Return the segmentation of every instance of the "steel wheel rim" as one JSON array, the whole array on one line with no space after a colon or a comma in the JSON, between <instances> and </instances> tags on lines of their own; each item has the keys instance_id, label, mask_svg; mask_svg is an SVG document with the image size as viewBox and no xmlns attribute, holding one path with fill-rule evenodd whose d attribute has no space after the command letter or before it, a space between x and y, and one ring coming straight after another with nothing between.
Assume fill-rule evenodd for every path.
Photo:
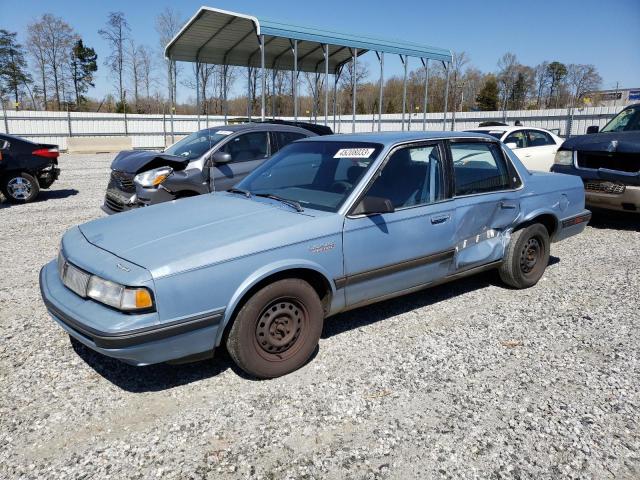
<instances>
[{"instance_id":1,"label":"steel wheel rim","mask_svg":"<svg viewBox=\"0 0 640 480\"><path fill-rule=\"evenodd\" d=\"M530 237L523 247L520 257L520 269L525 276L534 276L542 263L541 261L544 254L544 247L542 242L536 237Z\"/></svg>"},{"instance_id":2,"label":"steel wheel rim","mask_svg":"<svg viewBox=\"0 0 640 480\"><path fill-rule=\"evenodd\" d=\"M19 176L11 179L8 183L7 188L8 192L14 199L19 200L26 200L31 194L33 190L33 187L31 183L28 179Z\"/></svg>"},{"instance_id":3,"label":"steel wheel rim","mask_svg":"<svg viewBox=\"0 0 640 480\"><path fill-rule=\"evenodd\" d=\"M303 304L295 298L280 298L273 301L263 310L257 319L254 338L258 353L267 360L276 361L286 360L298 352L303 343L309 322L309 315Z\"/></svg>"}]
</instances>

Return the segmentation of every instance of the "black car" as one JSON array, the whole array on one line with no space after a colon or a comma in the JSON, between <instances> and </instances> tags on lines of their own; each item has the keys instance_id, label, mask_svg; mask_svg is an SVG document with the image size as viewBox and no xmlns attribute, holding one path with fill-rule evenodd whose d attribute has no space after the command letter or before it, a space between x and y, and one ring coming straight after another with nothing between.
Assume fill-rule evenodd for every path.
<instances>
[{"instance_id":1,"label":"black car","mask_svg":"<svg viewBox=\"0 0 640 480\"><path fill-rule=\"evenodd\" d=\"M36 199L41 189L48 189L58 177L60 172L58 165L59 150L57 145L36 143L21 138L6 134L0 134L0 189L7 200L12 203L26 203Z\"/></svg>"},{"instance_id":2,"label":"black car","mask_svg":"<svg viewBox=\"0 0 640 480\"><path fill-rule=\"evenodd\" d=\"M567 139L557 152L552 171L580 176L584 182L586 203L592 207L614 210L640 213L640 103L625 108L619 113L599 131L597 126L589 127L586 135L578 136Z\"/></svg>"},{"instance_id":3,"label":"black car","mask_svg":"<svg viewBox=\"0 0 640 480\"><path fill-rule=\"evenodd\" d=\"M309 124L277 121L238 124L204 129L187 136L162 152L140 151L125 151L118 154L111 165L111 175L102 209L109 214L219 190L228 190L282 147L293 141L311 136L333 133L328 127Z\"/></svg>"}]
</instances>

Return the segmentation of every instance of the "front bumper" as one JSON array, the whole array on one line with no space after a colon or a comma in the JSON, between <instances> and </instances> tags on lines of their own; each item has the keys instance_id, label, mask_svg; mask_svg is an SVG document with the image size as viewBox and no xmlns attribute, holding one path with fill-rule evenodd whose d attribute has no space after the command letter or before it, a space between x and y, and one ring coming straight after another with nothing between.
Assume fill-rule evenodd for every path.
<instances>
[{"instance_id":1,"label":"front bumper","mask_svg":"<svg viewBox=\"0 0 640 480\"><path fill-rule=\"evenodd\" d=\"M79 297L64 286L59 278L56 261L52 261L43 267L40 273L40 286L42 298L51 317L70 335L96 352L121 360L126 363L139 366L164 362L192 356L213 350L224 313L220 310L162 322L156 320L151 324L131 329L126 326L148 320L150 314L126 314ZM95 321L96 317L105 325L118 325L118 329L103 329L96 326Z\"/></svg>"},{"instance_id":2,"label":"front bumper","mask_svg":"<svg viewBox=\"0 0 640 480\"><path fill-rule=\"evenodd\" d=\"M640 186L621 185L615 189L609 188L610 192L604 191L595 191L595 189L589 189L589 183L585 183L585 198L586 204L592 207L619 211L640 213Z\"/></svg>"}]
</instances>

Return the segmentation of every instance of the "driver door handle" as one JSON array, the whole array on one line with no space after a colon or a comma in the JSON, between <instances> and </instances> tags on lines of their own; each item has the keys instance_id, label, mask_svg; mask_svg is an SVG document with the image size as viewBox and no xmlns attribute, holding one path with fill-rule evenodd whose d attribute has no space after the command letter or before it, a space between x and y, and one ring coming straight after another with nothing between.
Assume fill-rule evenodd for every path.
<instances>
[{"instance_id":1,"label":"driver door handle","mask_svg":"<svg viewBox=\"0 0 640 480\"><path fill-rule=\"evenodd\" d=\"M516 209L517 207L515 204L503 201L501 202L500 203L500 208L503 209Z\"/></svg>"},{"instance_id":2,"label":"driver door handle","mask_svg":"<svg viewBox=\"0 0 640 480\"><path fill-rule=\"evenodd\" d=\"M431 216L431 223L435 225L435 224L439 224L444 223L450 219L450 215L448 214L444 214L446 215L437 215Z\"/></svg>"}]
</instances>

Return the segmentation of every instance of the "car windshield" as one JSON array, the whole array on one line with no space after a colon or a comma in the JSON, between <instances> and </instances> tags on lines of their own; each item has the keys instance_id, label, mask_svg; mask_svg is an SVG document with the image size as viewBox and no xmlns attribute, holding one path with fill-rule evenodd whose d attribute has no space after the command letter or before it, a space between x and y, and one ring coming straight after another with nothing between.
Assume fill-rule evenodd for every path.
<instances>
[{"instance_id":1,"label":"car windshield","mask_svg":"<svg viewBox=\"0 0 640 480\"><path fill-rule=\"evenodd\" d=\"M237 188L255 195L272 195L295 202L305 208L336 212L356 186L367 170L378 156L383 146L375 143L334 141L303 141L288 145L237 185Z\"/></svg>"},{"instance_id":2,"label":"car windshield","mask_svg":"<svg viewBox=\"0 0 640 480\"><path fill-rule=\"evenodd\" d=\"M504 131L494 130L466 130L468 131L466 132L487 134L499 139L502 137L505 132Z\"/></svg>"},{"instance_id":3,"label":"car windshield","mask_svg":"<svg viewBox=\"0 0 640 480\"><path fill-rule=\"evenodd\" d=\"M611 120L600 132L611 132L634 131L640 130L640 106L629 108L622 111Z\"/></svg>"},{"instance_id":4,"label":"car windshield","mask_svg":"<svg viewBox=\"0 0 640 480\"><path fill-rule=\"evenodd\" d=\"M163 153L182 157L191 160L200 157L209 150L216 144L233 132L228 131L208 129L210 130L202 130L191 134L169 147Z\"/></svg>"}]
</instances>

